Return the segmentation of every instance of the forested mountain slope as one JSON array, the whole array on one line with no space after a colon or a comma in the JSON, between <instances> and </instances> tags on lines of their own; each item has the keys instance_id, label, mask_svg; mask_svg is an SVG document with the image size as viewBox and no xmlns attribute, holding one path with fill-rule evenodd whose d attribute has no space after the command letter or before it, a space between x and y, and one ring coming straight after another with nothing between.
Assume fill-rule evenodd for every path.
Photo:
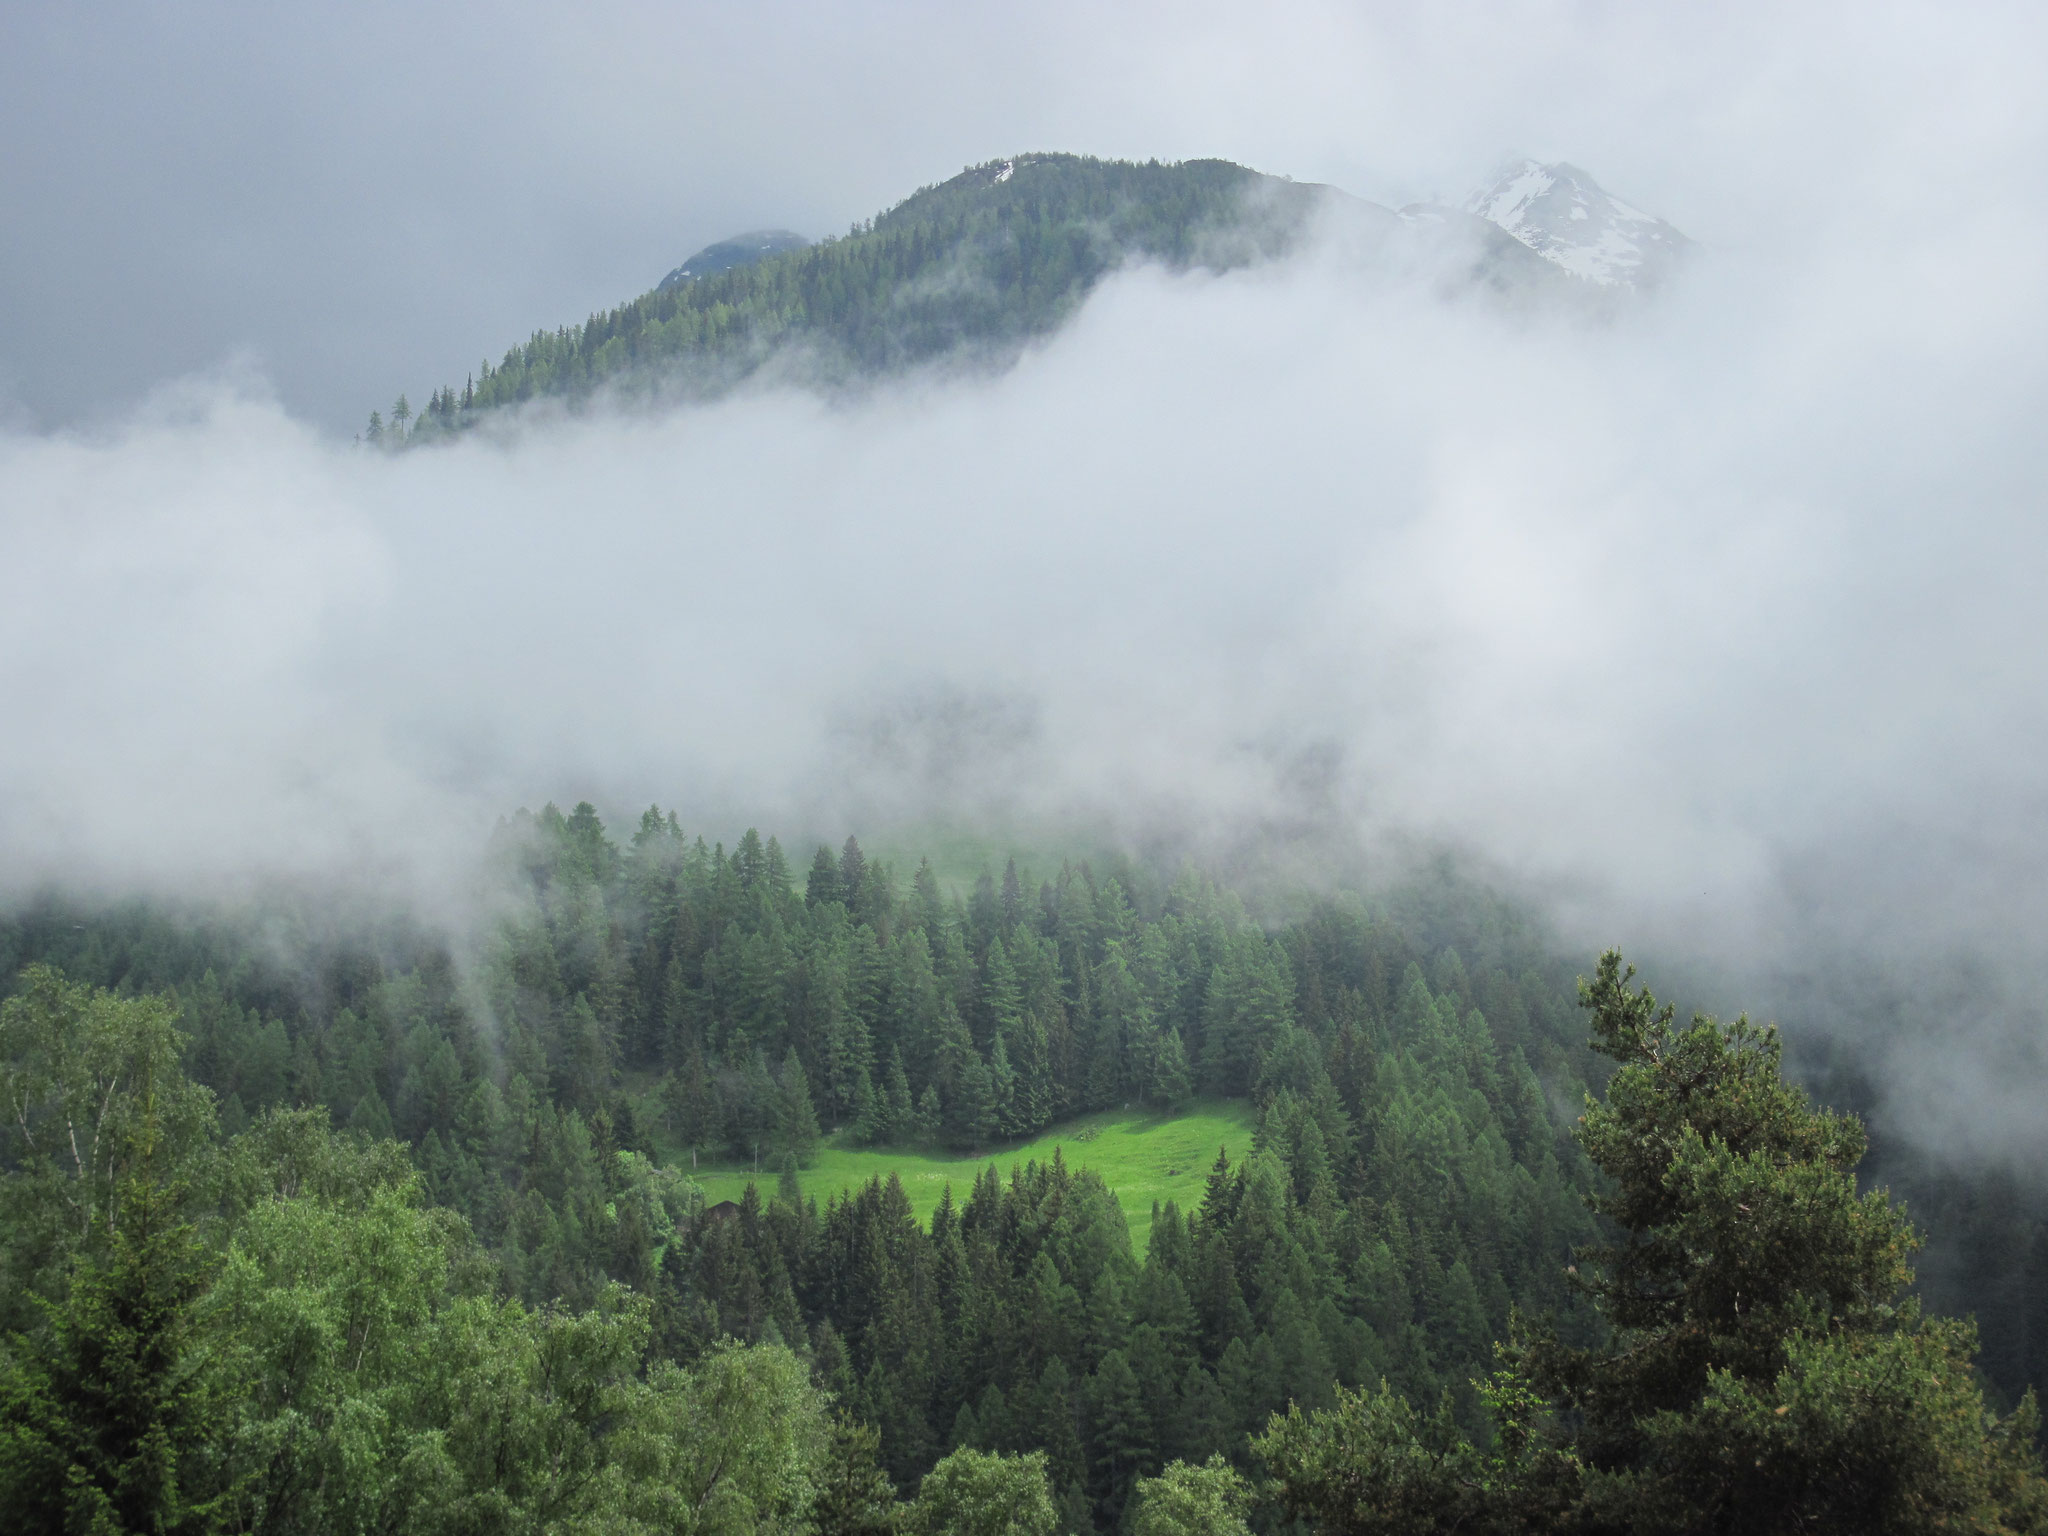
<instances>
[{"instance_id":1,"label":"forested mountain slope","mask_svg":"<svg viewBox=\"0 0 2048 1536\"><path fill-rule=\"evenodd\" d=\"M2032 1406L1989 1414L1970 1373L1970 1333L1898 1302L1913 1235L1883 1194L1857 1195L1862 1132L1781 1080L1774 1031L1698 1020L1681 1029L1607 957L1580 997L1615 1077L1574 1120L1591 1067L1555 979L1481 900L1448 912L1473 949L1422 951L1382 909L1318 899L1269 932L1208 881L1067 869L1035 885L1013 867L950 900L923 864L904 889L854 843L817 853L801 894L774 839L708 849L656 810L621 847L586 806L509 823L496 849L508 904L473 952L401 923L298 927L286 902L247 924L47 902L0 927L9 979L0 1032L0 1496L29 1530L558 1531L1046 1536L1132 1528L1149 1536L1241 1536L1294 1515L1320 1531L2038 1531L2048 1524ZM1193 1209L1160 1209L1141 1261L1111 1190L1061 1155L985 1171L920 1225L894 1177L818 1202L802 1189L822 1102L857 1135L978 1146L1123 1096L1172 1102L1193 1081L1251 1097L1258 1128L1248 1155L1217 1158ZM722 1207L646 1150L646 1087L671 1138L766 1144L781 1176Z\"/></svg>"},{"instance_id":2,"label":"forested mountain slope","mask_svg":"<svg viewBox=\"0 0 2048 1536\"><path fill-rule=\"evenodd\" d=\"M1136 259L1222 270L1283 254L1299 242L1328 189L1261 174L1222 160L1133 163L1062 154L1033 154L975 167L914 195L845 235L654 290L577 326L538 332L456 389L437 390L409 430L414 437L452 431L494 406L548 397L576 400L600 389L691 397L718 392L775 359L813 379L846 380L946 358L1003 359L1064 320L1106 273ZM407 427L373 418L373 439Z\"/></svg>"},{"instance_id":3,"label":"forested mountain slope","mask_svg":"<svg viewBox=\"0 0 2048 1536\"><path fill-rule=\"evenodd\" d=\"M495 853L512 905L465 970L437 938L398 925L341 942L198 927L143 906L91 913L52 903L0 926L5 973L49 959L75 977L127 989L173 990L195 1080L216 1092L228 1136L279 1107L314 1106L357 1135L403 1143L431 1200L463 1215L512 1296L588 1307L615 1281L651 1298L657 1347L687 1360L724 1335L796 1345L882 1435L885 1463L906 1480L956 1442L1020 1449L1063 1412L1074 1427L1055 1459L1058 1489L1112 1519L1135 1478L1173 1455L1228 1451L1271 1410L1385 1376L1423 1397L1465 1388L1516 1304L1594 1326L1562 1279L1562 1256L1588 1235L1582 1162L1551 1105L1576 1103L1588 1069L1561 979L1508 935L1472 960L1417 948L1389 918L1355 901L1318 902L1276 933L1251 924L1234 898L1190 872L1169 885L1069 868L1033 882L1013 866L949 900L926 865L904 882L849 841L795 881L779 845L749 832L729 855L651 811L621 847L586 806L508 823ZM1012 1172L1001 1148L1080 1112L1136 1101L1168 1106L1196 1092L1251 1097L1260 1113L1254 1149L1215 1169L1200 1210L1161 1212L1142 1263L1099 1176L1058 1162ZM824 1122L858 1141L985 1150L995 1168L923 1231L890 1184L819 1208L796 1193ZM746 1201L736 1220L710 1222L689 1179L645 1155L656 1142L752 1155L788 1170L782 1195Z\"/></svg>"}]
</instances>

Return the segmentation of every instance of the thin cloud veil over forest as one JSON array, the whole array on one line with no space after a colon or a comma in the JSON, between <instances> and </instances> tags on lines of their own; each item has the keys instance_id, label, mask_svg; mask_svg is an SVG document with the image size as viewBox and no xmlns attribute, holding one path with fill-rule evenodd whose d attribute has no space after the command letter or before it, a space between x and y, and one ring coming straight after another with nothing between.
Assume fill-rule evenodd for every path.
<instances>
[{"instance_id":1,"label":"thin cloud veil over forest","mask_svg":"<svg viewBox=\"0 0 2048 1536\"><path fill-rule=\"evenodd\" d=\"M389 860L460 861L504 808L553 796L624 806L680 799L708 821L775 814L818 829L957 816L1086 822L1222 854L1257 837L1448 843L1545 899L1575 935L1687 936L1711 962L1770 973L1818 938L1883 957L1981 957L2012 991L1943 1031L2017 1029L2048 836L2029 766L2041 737L2039 466L2025 447L2039 393L2039 298L1928 278L1982 249L1977 227L1882 245L1835 225L1786 252L1710 247L1674 287L1603 323L1447 299L1321 246L1284 264L1216 278L1130 271L1007 375L962 385L912 382L848 404L770 390L672 415L534 416L449 447L386 458L333 442L244 384L180 384L116 429L8 439L5 477L14 497L6 650L17 661L3 828L15 887L61 875L116 889L267 871L447 876ZM1914 1091L1939 1126L1947 1089L2013 1092L1951 1053Z\"/></svg>"}]
</instances>

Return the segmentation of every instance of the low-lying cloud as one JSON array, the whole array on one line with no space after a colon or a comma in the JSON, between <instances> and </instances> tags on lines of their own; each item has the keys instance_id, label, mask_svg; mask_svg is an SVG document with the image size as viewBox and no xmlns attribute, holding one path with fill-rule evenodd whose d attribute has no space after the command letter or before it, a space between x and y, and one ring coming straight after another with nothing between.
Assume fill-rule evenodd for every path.
<instances>
[{"instance_id":1,"label":"low-lying cloud","mask_svg":"<svg viewBox=\"0 0 2048 1536\"><path fill-rule=\"evenodd\" d=\"M0 877L14 894L52 880L95 890L192 890L269 873L368 880L443 897L502 811L547 799L676 804L693 823L820 832L921 818L1085 823L1219 851L1263 839L1371 850L1415 839L1463 848L1548 905L1569 941L1658 945L1862 1039L1915 1133L1960 1149L2036 1147L2048 854L2045 472L2038 449L2048 304L2030 271L2042 216L2008 211L1871 234L1835 220L1784 245L1714 241L1676 285L1605 324L1438 296L1430 283L1364 267L1334 244L1283 265L1220 277L1134 270L1107 282L1067 330L995 379L908 382L851 402L765 391L674 414L537 415L449 446L389 458L323 436L245 381L187 381L112 430L0 437ZM1870 1022L1841 978L1862 966L1895 1016Z\"/></svg>"}]
</instances>

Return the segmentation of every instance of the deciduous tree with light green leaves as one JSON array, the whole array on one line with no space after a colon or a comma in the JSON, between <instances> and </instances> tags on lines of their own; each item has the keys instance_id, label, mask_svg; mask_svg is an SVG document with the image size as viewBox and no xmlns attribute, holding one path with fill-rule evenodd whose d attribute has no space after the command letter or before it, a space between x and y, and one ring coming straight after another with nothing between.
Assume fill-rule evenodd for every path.
<instances>
[{"instance_id":1,"label":"deciduous tree with light green leaves","mask_svg":"<svg viewBox=\"0 0 2048 1536\"><path fill-rule=\"evenodd\" d=\"M1213 1455L1205 1463L1172 1462L1157 1478L1141 1479L1136 1486L1137 1508L1132 1536L1251 1536L1245 1517L1251 1504L1251 1491L1244 1478L1219 1455Z\"/></svg>"},{"instance_id":2,"label":"deciduous tree with light green leaves","mask_svg":"<svg viewBox=\"0 0 2048 1536\"><path fill-rule=\"evenodd\" d=\"M916 1536L1053 1536L1059 1524L1048 1486L1046 1454L1003 1455L961 1447L943 1459L923 1479L908 1516L908 1528Z\"/></svg>"},{"instance_id":3,"label":"deciduous tree with light green leaves","mask_svg":"<svg viewBox=\"0 0 2048 1536\"><path fill-rule=\"evenodd\" d=\"M645 1384L631 1393L631 1418L610 1461L620 1510L642 1530L694 1536L793 1536L807 1530L831 1439L825 1397L811 1383L806 1364L782 1346L743 1346L727 1341L687 1370L663 1361L650 1369Z\"/></svg>"},{"instance_id":4,"label":"deciduous tree with light green leaves","mask_svg":"<svg viewBox=\"0 0 2048 1536\"><path fill-rule=\"evenodd\" d=\"M0 1187L0 1220L5 1220L8 1241L0 1251L0 1320L17 1325L28 1320L13 1309L36 1289L37 1276L61 1274L63 1259L106 1240L123 1184L145 1151L160 1175L182 1167L208 1145L215 1119L211 1095L191 1082L179 1066L185 1043L174 1003L158 996L126 998L70 982L49 965L34 965L23 972L16 994L0 1005L0 1147L9 1175Z\"/></svg>"},{"instance_id":5,"label":"deciduous tree with light green leaves","mask_svg":"<svg viewBox=\"0 0 2048 1536\"><path fill-rule=\"evenodd\" d=\"M49 967L34 967L0 1010L0 1088L9 1116L5 1213L11 1306L20 1325L0 1349L0 1506L31 1529L176 1531L200 1526L219 1487L211 1454L221 1435L232 1388L206 1346L200 1309L214 1267L193 1226L192 1173L212 1125L211 1096L188 1082L177 1064L184 1038L174 1029L174 1010L159 998L126 999L69 983Z\"/></svg>"},{"instance_id":6,"label":"deciduous tree with light green leaves","mask_svg":"<svg viewBox=\"0 0 2048 1536\"><path fill-rule=\"evenodd\" d=\"M183 1076L173 1006L161 998L125 999L34 970L0 1015L0 1083L11 1113L4 1178L8 1263L34 1302L0 1344L0 1504L29 1531L138 1532L596 1531L724 1536L794 1536L808 1525L828 1442L826 1402L802 1360L778 1345L717 1344L688 1365L648 1360L650 1303L620 1284L607 1286L588 1310L534 1309L498 1292L499 1275L457 1213L430 1205L403 1146L333 1130L326 1111L270 1111L225 1147L211 1139L211 1096Z\"/></svg>"}]
</instances>

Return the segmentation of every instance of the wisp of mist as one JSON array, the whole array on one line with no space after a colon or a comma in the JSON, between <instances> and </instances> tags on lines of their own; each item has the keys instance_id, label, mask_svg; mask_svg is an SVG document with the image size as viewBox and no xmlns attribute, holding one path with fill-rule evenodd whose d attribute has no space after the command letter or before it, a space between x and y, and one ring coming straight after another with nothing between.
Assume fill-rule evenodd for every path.
<instances>
[{"instance_id":1,"label":"wisp of mist","mask_svg":"<svg viewBox=\"0 0 2048 1536\"><path fill-rule=\"evenodd\" d=\"M1217 277L1135 269L1109 280L1064 331L994 377L906 380L849 400L767 389L677 412L537 413L423 452L370 453L296 421L247 380L187 380L112 430L0 437L0 879L12 896L51 882L94 892L207 890L270 874L372 883L439 901L512 807L590 798L617 815L659 800L695 825L826 835L924 821L1101 825L1215 852L1258 839L1457 848L1546 909L1567 943L1646 945L1726 979L1731 1001L1795 1009L1867 1051L1892 1115L1925 1142L1959 1151L2038 1151L2048 814L2039 765L2047 713L2041 286L2020 276L2041 216L2008 212L1869 234L1826 220L1767 251L1715 236L1675 283L1603 321L1529 311L1362 265L1332 242L1282 265ZM1903 1002L1883 1024L1860 1020L1841 977L1862 971Z\"/></svg>"}]
</instances>

